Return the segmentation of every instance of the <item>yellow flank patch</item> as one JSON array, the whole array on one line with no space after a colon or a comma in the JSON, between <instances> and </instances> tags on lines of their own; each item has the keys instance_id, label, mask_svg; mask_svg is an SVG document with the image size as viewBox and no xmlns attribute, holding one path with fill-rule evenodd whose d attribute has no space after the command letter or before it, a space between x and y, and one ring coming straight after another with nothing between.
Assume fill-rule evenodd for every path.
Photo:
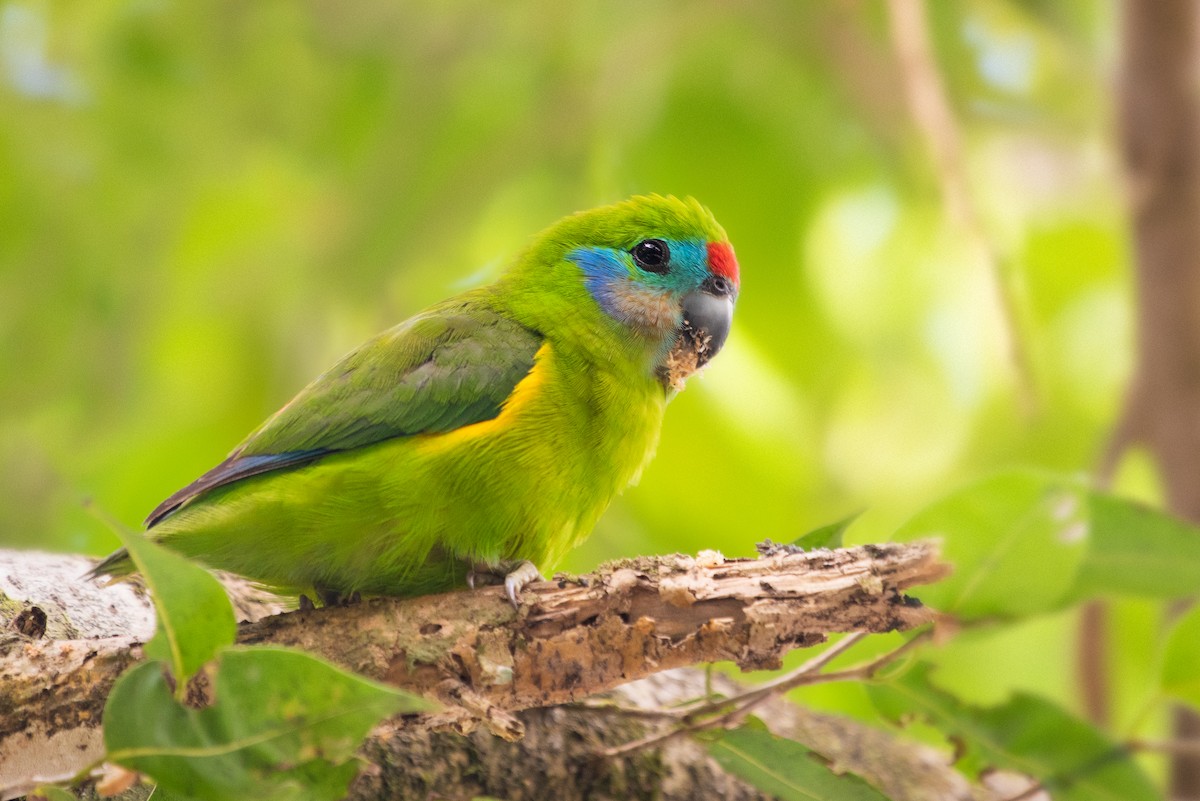
<instances>
[{"instance_id":1,"label":"yellow flank patch","mask_svg":"<svg viewBox=\"0 0 1200 801\"><path fill-rule=\"evenodd\" d=\"M550 345L545 341L535 354L533 367L515 386L509 396L505 400L497 417L460 427L448 432L420 436L421 446L433 449L451 448L471 439L492 434L511 424L537 397L541 388L547 380L548 364L550 353Z\"/></svg>"}]
</instances>

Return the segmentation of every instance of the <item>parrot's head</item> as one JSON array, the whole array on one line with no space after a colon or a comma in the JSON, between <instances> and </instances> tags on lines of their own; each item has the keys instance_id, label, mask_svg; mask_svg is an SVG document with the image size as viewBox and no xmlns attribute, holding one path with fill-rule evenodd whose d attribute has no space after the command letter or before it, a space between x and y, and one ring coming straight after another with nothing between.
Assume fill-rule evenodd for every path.
<instances>
[{"instance_id":1,"label":"parrot's head","mask_svg":"<svg viewBox=\"0 0 1200 801\"><path fill-rule=\"evenodd\" d=\"M713 358L727 339L740 283L738 263L724 231L708 210L692 198L642 196L566 217L538 237L518 273L537 284L542 293L542 313L561 318L552 322L602 343L630 343L649 356L650 368L667 389L681 389L686 378ZM540 275L529 274L528 265L542 271Z\"/></svg>"}]
</instances>

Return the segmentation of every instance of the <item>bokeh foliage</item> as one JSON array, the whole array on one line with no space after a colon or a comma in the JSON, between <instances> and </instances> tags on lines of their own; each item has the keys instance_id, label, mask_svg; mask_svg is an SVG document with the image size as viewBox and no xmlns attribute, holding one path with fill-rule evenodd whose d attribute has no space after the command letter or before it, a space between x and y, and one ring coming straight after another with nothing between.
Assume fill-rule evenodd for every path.
<instances>
[{"instance_id":1,"label":"bokeh foliage","mask_svg":"<svg viewBox=\"0 0 1200 801\"><path fill-rule=\"evenodd\" d=\"M1015 464L1077 472L1092 469L1119 406L1131 359L1130 261L1108 81L1114 62L1114 11L1111 3L992 0L928 4L937 59L964 138L969 189L1014 293L1015 320L1002 315L995 274L945 207L927 145L910 121L882 2L555 3L173 2L78 3L20 0L0 5L0 544L102 553L118 543L81 510L85 495L131 525L168 494L220 459L241 437L346 349L433 301L494 276L534 231L565 213L639 192L694 194L713 209L736 245L745 278L733 336L723 356L671 406L657 460L565 567L582 570L607 557L707 548L746 555L761 538L785 539L866 508L847 535L851 542L886 537L912 513L971 478ZM966 697L990 704L1014 689L1034 690L1075 709L1072 611L957 643L938 675ZM1132 723L1153 664L1157 606L1124 601L1114 642L1118 723ZM1154 499L1154 477L1136 462L1122 471L1122 489ZM851 689L809 692L812 703L852 708ZM1030 375L1019 376L1008 355L1013 336L1032 354Z\"/></svg>"}]
</instances>

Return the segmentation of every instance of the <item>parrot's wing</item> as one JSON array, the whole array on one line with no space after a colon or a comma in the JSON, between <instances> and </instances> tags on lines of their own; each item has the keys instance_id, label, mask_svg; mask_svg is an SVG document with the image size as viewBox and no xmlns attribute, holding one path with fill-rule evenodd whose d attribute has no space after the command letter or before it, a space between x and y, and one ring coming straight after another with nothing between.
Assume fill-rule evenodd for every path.
<instances>
[{"instance_id":1,"label":"parrot's wing","mask_svg":"<svg viewBox=\"0 0 1200 801\"><path fill-rule=\"evenodd\" d=\"M164 501L146 519L151 527L188 501L209 490L255 475L306 464L330 453L366 446L386 439L420 433L444 432L495 417L517 383L529 373L542 336L476 302L461 300L439 305L366 342L314 381L247 438L227 459Z\"/></svg>"}]
</instances>

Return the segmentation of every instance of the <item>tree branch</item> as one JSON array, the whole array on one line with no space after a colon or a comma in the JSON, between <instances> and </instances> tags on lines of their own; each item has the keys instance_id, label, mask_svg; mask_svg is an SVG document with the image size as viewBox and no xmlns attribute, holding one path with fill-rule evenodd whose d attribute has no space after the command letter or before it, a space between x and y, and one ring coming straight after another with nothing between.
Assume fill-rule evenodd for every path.
<instances>
[{"instance_id":1,"label":"tree branch","mask_svg":"<svg viewBox=\"0 0 1200 801\"><path fill-rule=\"evenodd\" d=\"M775 669L789 649L820 643L832 632L904 630L931 620L931 612L903 595L903 589L936 580L948 572L932 543L895 544L738 560L676 556L636 559L608 565L586 577L537 583L525 590L519 614L508 605L500 587L411 599L372 599L355 606L274 614L241 625L238 642L285 645L305 649L364 675L441 700L448 708L420 725L468 732L481 722L503 738L518 738L524 730L514 711L562 704L674 667L729 659L745 669ZM78 579L91 563L76 557L0 553L0 590L27 603L0 605L0 617L5 625L32 602L47 612L49 638L33 639L13 631L0 641L0 790L40 777L68 776L101 755L100 720L106 695L119 674L142 657L140 647L149 630L146 605L127 587L101 588ZM92 609L108 600L111 612L89 639L70 621L74 608ZM274 609L257 597L241 600L238 611L251 618ZM38 594L13 590L25 575L42 576L45 591Z\"/></svg>"}]
</instances>

